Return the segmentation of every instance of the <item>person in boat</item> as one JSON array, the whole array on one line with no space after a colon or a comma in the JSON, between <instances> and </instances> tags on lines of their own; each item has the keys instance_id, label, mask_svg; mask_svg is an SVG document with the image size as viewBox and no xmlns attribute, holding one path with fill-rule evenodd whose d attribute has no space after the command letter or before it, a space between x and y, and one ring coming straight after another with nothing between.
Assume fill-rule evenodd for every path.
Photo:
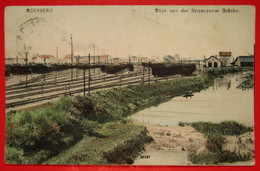
<instances>
[{"instance_id":1,"label":"person in boat","mask_svg":"<svg viewBox=\"0 0 260 171\"><path fill-rule=\"evenodd\" d=\"M186 97L190 97L190 98L194 95L192 91L192 90L188 91L187 91L184 96L184 97L188 98Z\"/></svg>"}]
</instances>

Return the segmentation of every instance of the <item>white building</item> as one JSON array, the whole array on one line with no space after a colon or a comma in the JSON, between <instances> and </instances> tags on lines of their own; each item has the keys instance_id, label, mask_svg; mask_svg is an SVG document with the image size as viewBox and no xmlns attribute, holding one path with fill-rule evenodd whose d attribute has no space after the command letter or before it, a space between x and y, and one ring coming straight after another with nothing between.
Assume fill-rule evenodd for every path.
<instances>
[{"instance_id":1,"label":"white building","mask_svg":"<svg viewBox=\"0 0 260 171\"><path fill-rule=\"evenodd\" d=\"M205 60L205 64L207 68L212 68L221 67L222 65L222 63L220 59L219 59L215 56L211 56Z\"/></svg>"},{"instance_id":2,"label":"white building","mask_svg":"<svg viewBox=\"0 0 260 171\"><path fill-rule=\"evenodd\" d=\"M219 52L219 57L217 57L221 60L222 64L223 67L227 66L231 66L232 61L233 63L232 58L233 60L232 53L230 52L225 52L221 51L223 52Z\"/></svg>"}]
</instances>

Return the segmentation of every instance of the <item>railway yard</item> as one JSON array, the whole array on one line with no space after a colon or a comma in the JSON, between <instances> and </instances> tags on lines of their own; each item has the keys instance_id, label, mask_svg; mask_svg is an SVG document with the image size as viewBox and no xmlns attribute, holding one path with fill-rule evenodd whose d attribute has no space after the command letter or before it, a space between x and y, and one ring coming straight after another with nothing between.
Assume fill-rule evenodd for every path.
<instances>
[{"instance_id":1,"label":"railway yard","mask_svg":"<svg viewBox=\"0 0 260 171\"><path fill-rule=\"evenodd\" d=\"M169 79L173 79L180 76L176 75L165 77L154 77L149 69L150 68L139 66L141 65L134 65L134 71L130 71L126 69L114 74L109 74L105 72L102 72L100 68L94 68L90 69L90 75L88 69L77 69L77 68L60 71L53 71L48 73L38 74L16 75L6 77L6 111L15 110L26 107L30 106L37 105L51 101L56 100L62 96L86 95L91 92L109 88L129 85L133 85L156 81L164 80ZM83 76L85 71L85 77Z\"/></svg>"}]
</instances>

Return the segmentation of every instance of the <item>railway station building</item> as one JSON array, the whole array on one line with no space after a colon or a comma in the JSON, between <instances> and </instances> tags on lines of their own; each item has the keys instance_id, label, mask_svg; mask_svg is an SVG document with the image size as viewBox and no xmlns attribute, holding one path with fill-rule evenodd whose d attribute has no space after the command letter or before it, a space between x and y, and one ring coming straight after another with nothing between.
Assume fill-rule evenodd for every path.
<instances>
[{"instance_id":1,"label":"railway station building","mask_svg":"<svg viewBox=\"0 0 260 171\"><path fill-rule=\"evenodd\" d=\"M208 68L215 68L223 66L222 65L222 63L220 59L219 59L215 56L210 56L209 58L205 59L205 66Z\"/></svg>"}]
</instances>

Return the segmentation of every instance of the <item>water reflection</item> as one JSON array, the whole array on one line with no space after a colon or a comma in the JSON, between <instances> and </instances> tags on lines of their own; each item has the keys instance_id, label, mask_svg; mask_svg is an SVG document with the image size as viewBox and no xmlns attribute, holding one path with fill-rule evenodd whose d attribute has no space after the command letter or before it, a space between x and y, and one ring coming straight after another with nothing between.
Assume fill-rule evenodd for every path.
<instances>
[{"instance_id":1,"label":"water reflection","mask_svg":"<svg viewBox=\"0 0 260 171\"><path fill-rule=\"evenodd\" d=\"M178 125L179 121L186 122L204 121L219 122L226 120L232 120L249 125L254 125L254 90L252 89L245 91L240 90L242 89L237 89L237 86L243 82L245 78L248 73L238 73L240 74L235 74L217 78L214 84L211 88L196 93L190 98L178 97L174 98L168 102L160 105L157 107L153 107L139 112L131 116L131 118L137 121L146 123L164 125Z\"/></svg>"}]
</instances>

